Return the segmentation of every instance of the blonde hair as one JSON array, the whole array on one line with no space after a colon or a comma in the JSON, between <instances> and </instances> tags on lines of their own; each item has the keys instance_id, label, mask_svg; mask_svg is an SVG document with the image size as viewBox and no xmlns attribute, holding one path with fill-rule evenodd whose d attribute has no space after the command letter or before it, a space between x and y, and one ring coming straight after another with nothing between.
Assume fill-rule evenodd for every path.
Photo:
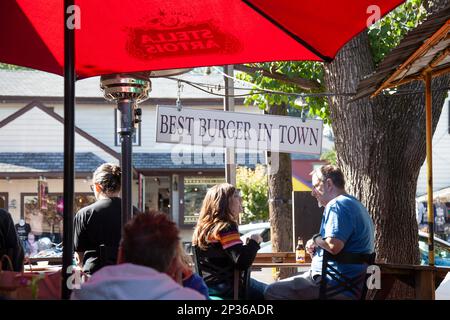
<instances>
[{"instance_id":1,"label":"blonde hair","mask_svg":"<svg viewBox=\"0 0 450 320\"><path fill-rule=\"evenodd\" d=\"M237 225L235 218L229 207L229 201L237 189L233 185L226 183L222 183L214 186L209 189L204 199L197 224L194 230L192 241L193 245L197 246L201 249L206 249L208 245L209 240L213 239L217 239L220 231L231 225Z\"/></svg>"}]
</instances>

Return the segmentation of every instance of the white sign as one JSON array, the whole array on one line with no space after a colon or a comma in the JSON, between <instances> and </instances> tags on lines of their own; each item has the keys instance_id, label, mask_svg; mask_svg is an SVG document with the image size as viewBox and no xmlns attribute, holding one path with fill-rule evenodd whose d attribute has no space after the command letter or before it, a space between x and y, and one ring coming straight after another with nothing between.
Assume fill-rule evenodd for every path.
<instances>
[{"instance_id":1,"label":"white sign","mask_svg":"<svg viewBox=\"0 0 450 320\"><path fill-rule=\"evenodd\" d=\"M284 116L264 115L223 111L183 108L179 112L176 107L166 106L158 106L157 111L156 142L221 147L232 147L238 149L250 149L263 151L268 150L275 152L298 153L313 154L317 155L321 154L322 143L323 121L309 119L304 121L300 118Z\"/></svg>"}]
</instances>

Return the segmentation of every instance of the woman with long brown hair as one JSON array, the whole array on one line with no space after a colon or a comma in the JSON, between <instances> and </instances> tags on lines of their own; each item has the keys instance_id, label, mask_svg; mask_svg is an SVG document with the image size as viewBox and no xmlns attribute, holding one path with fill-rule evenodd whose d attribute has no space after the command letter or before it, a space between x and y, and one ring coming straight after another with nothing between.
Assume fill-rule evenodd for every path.
<instances>
[{"instance_id":1,"label":"woman with long brown hair","mask_svg":"<svg viewBox=\"0 0 450 320\"><path fill-rule=\"evenodd\" d=\"M242 200L239 191L233 185L226 183L216 185L209 189L204 199L197 224L194 231L192 243L199 249L201 253L207 256L214 251L216 253L208 260L212 267L223 268L229 266L237 267L240 270L247 270L251 265L259 249L262 238L259 234L255 234L250 237L247 244L242 243L238 230L238 224L239 214L242 210ZM228 297L232 295L233 285L233 271L226 277L221 277L221 281L213 277L211 281L205 277L206 284L208 285L210 295L218 295L222 297ZM265 289L267 285L250 278L247 294L248 299L263 299Z\"/></svg>"}]
</instances>

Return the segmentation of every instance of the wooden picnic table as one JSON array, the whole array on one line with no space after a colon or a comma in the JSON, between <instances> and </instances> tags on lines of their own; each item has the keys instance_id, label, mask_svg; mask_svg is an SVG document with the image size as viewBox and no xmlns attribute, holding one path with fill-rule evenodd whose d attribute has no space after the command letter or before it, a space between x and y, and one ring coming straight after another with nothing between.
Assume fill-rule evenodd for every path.
<instances>
[{"instance_id":1,"label":"wooden picnic table","mask_svg":"<svg viewBox=\"0 0 450 320\"><path fill-rule=\"evenodd\" d=\"M380 268L381 276L381 289L372 292L371 298L377 300L384 300L390 292L396 280L400 281L408 285L414 289L416 299L430 300L434 300L435 296L435 290L450 271L450 267L421 265L389 264L391 263L375 263ZM252 269L269 268L300 268L306 271L312 263L308 254L306 263L301 264L295 263L295 252L279 252L277 253L258 253L252 265Z\"/></svg>"},{"instance_id":2,"label":"wooden picnic table","mask_svg":"<svg viewBox=\"0 0 450 320\"><path fill-rule=\"evenodd\" d=\"M277 252L275 253L257 253L256 258L255 256L254 264L257 263L296 263L295 258L295 252ZM306 255L306 259L305 263L310 263L311 259L309 255Z\"/></svg>"},{"instance_id":3,"label":"wooden picnic table","mask_svg":"<svg viewBox=\"0 0 450 320\"><path fill-rule=\"evenodd\" d=\"M262 268L301 268L301 271L305 271L310 268L310 257L308 256L305 263L295 263L295 252L278 252L276 253L257 253L254 261L252 265L252 270L259 270Z\"/></svg>"},{"instance_id":4,"label":"wooden picnic table","mask_svg":"<svg viewBox=\"0 0 450 320\"><path fill-rule=\"evenodd\" d=\"M373 297L376 300L384 300L390 292L396 280L406 284L414 289L416 299L425 300L434 300L435 296L435 290L445 277L448 272L450 272L450 267L433 266L423 265L408 265L400 264L378 263L376 265L380 267L381 275L381 289L376 291Z\"/></svg>"},{"instance_id":5,"label":"wooden picnic table","mask_svg":"<svg viewBox=\"0 0 450 320\"><path fill-rule=\"evenodd\" d=\"M38 262L39 261L48 261L48 264L51 265L61 265L62 263L62 257L30 257L26 259L28 259L30 263L34 264Z\"/></svg>"},{"instance_id":6,"label":"wooden picnic table","mask_svg":"<svg viewBox=\"0 0 450 320\"><path fill-rule=\"evenodd\" d=\"M31 266L29 265L25 265L24 268L24 272L27 273L32 273L37 272L44 273L49 272L51 273L59 271L62 269L62 265L57 265L37 266L33 265Z\"/></svg>"},{"instance_id":7,"label":"wooden picnic table","mask_svg":"<svg viewBox=\"0 0 450 320\"><path fill-rule=\"evenodd\" d=\"M289 268L287 267L294 268L310 268L311 263L297 263L283 262L279 263L275 262L258 262L252 264L252 267L257 268Z\"/></svg>"}]
</instances>

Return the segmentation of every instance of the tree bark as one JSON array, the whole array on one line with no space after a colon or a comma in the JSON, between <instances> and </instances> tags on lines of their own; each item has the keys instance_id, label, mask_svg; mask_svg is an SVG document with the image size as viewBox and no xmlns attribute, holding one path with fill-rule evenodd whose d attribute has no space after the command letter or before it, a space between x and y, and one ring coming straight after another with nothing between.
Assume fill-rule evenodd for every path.
<instances>
[{"instance_id":1,"label":"tree bark","mask_svg":"<svg viewBox=\"0 0 450 320\"><path fill-rule=\"evenodd\" d=\"M279 153L271 152L268 162L268 176L269 198L269 216L271 227L271 236L273 252L284 252L288 251L292 252L294 250L293 246L292 231L293 226L292 209L292 183L291 158L289 153ZM287 109L285 105L280 105L276 106L270 106L269 110L269 114L274 115L287 115ZM295 270L290 268L282 268L277 275L276 280L285 278L295 273Z\"/></svg>"},{"instance_id":2,"label":"tree bark","mask_svg":"<svg viewBox=\"0 0 450 320\"><path fill-rule=\"evenodd\" d=\"M330 115L333 130L335 134L335 144L338 164L342 169L347 180L346 187L348 192L358 197L368 209L375 224L375 248L377 255L377 260L390 263L413 264L420 264L418 245L418 227L415 218L415 196L418 175L426 156L425 147L425 111L424 86L422 82L416 81L399 88L413 90L418 92L387 97L381 95L373 99L367 98L350 103L348 97L336 96L329 99ZM374 68L367 35L364 31L344 47L333 62L325 66L325 81L330 92L356 92L358 83L363 77L373 72ZM433 92L432 102L433 106L433 133L439 119L447 92L442 90ZM390 298L413 298L413 292L409 288L396 284ZM433 88L449 86L449 75L433 79Z\"/></svg>"}]
</instances>

